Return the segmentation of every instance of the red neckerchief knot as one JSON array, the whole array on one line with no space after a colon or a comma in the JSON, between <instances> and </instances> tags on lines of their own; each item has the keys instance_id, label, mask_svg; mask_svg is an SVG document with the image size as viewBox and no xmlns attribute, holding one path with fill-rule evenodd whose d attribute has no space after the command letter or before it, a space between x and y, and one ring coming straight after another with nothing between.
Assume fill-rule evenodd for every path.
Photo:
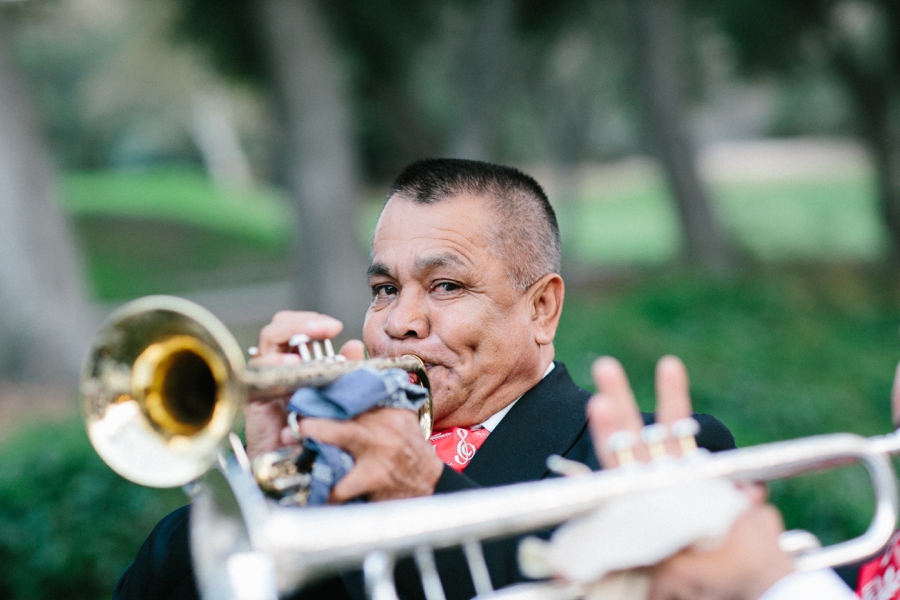
<instances>
[{"instance_id":1,"label":"red neckerchief knot","mask_svg":"<svg viewBox=\"0 0 900 600\"><path fill-rule=\"evenodd\" d=\"M469 463L490 433L487 429L481 426L472 427L453 427L449 429L434 432L430 440L442 462L458 472L462 472Z\"/></svg>"}]
</instances>

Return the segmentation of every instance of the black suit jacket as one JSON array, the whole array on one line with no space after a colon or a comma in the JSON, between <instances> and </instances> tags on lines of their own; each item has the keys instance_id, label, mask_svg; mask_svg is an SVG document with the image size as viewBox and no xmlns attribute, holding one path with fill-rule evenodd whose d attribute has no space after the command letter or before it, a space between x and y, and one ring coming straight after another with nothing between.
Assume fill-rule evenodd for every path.
<instances>
[{"instance_id":1,"label":"black suit jacket","mask_svg":"<svg viewBox=\"0 0 900 600\"><path fill-rule=\"evenodd\" d=\"M546 457L555 454L583 463L595 470L600 468L590 437L585 416L585 406L591 394L575 385L563 364L557 362L554 369L533 388L524 394L485 441L463 473L458 473L446 466L434 493L443 493L543 479L552 475L546 465ZM163 519L142 547L135 561L118 582L114 596L123 600L165 599L176 600L193 600L196 596L188 548L189 514L186 506ZM449 600L462 600L475 596L474 587L461 552L455 549L437 552L439 571ZM484 552L494 586L498 588L520 580L515 557L518 537L485 544ZM320 598L330 600L349 596L355 599L363 597L362 579L357 572L321 583L298 594L297 598ZM726 427L713 416L696 414L702 428L697 438L699 446L715 451L735 448L734 438ZM410 561L401 561L397 567L397 585L402 599L424 598L417 573ZM653 415L643 413L645 423L652 423Z\"/></svg>"}]
</instances>

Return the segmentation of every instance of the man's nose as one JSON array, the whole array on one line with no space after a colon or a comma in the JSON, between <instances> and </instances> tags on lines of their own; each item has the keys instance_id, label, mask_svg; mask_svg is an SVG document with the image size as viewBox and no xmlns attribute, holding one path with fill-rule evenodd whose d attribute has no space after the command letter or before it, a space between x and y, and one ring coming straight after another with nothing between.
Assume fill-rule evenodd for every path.
<instances>
[{"instance_id":1,"label":"man's nose","mask_svg":"<svg viewBox=\"0 0 900 600\"><path fill-rule=\"evenodd\" d=\"M408 288L399 293L392 305L385 323L385 331L390 337L398 339L415 338L426 338L429 333L429 322L423 296Z\"/></svg>"}]
</instances>

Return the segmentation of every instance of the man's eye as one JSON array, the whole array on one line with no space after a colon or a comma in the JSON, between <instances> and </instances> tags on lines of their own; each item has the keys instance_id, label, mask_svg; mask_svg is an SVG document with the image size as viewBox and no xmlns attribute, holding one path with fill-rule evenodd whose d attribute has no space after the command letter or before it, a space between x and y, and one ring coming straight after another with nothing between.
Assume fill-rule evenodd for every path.
<instances>
[{"instance_id":1,"label":"man's eye","mask_svg":"<svg viewBox=\"0 0 900 600\"><path fill-rule=\"evenodd\" d=\"M397 289L395 286L388 284L381 284L372 286L372 293L373 297L382 297L394 295L397 293Z\"/></svg>"},{"instance_id":2,"label":"man's eye","mask_svg":"<svg viewBox=\"0 0 900 600\"><path fill-rule=\"evenodd\" d=\"M452 292L460 290L462 288L459 284L452 282L440 282L434 286L438 291L447 292Z\"/></svg>"}]
</instances>

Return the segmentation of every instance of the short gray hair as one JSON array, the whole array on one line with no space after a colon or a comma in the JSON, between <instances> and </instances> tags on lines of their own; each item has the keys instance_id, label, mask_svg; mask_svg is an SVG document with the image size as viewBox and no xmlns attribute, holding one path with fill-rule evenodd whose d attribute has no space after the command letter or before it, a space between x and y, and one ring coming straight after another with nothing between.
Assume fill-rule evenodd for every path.
<instances>
[{"instance_id":1,"label":"short gray hair","mask_svg":"<svg viewBox=\"0 0 900 600\"><path fill-rule=\"evenodd\" d=\"M514 287L524 292L539 279L548 273L559 273L561 256L559 227L555 213L542 187L530 176L512 167L462 159L425 159L413 163L406 167L394 181L386 199L398 196L420 204L431 204L463 194L468 194L484 198L498 218L488 233L488 242L506 266L510 282Z\"/></svg>"}]
</instances>

